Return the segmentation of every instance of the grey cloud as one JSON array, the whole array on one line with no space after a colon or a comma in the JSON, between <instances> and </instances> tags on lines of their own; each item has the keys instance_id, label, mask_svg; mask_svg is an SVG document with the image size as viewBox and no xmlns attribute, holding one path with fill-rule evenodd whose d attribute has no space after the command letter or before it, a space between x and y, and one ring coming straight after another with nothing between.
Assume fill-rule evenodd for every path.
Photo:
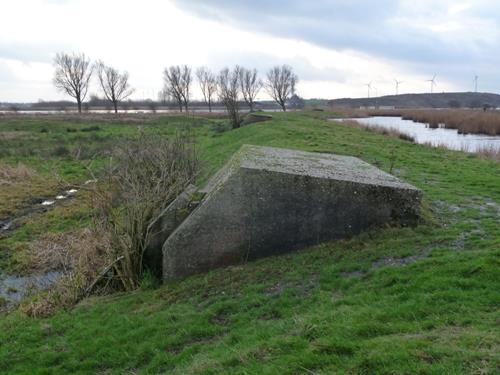
<instances>
[{"instance_id":1,"label":"grey cloud","mask_svg":"<svg viewBox=\"0 0 500 375\"><path fill-rule=\"evenodd\" d=\"M331 68L322 68L314 67L307 59L300 57L286 58L280 58L262 53L245 53L233 54L229 52L227 53L220 53L209 57L208 65L216 71L225 67L230 67L235 65L239 65L244 67L257 69L261 77L265 77L266 73L272 66L277 65L288 64L292 66L294 70L301 80L314 81L333 81L340 82L345 81L346 73L340 70Z\"/></svg>"},{"instance_id":2,"label":"grey cloud","mask_svg":"<svg viewBox=\"0 0 500 375\"><path fill-rule=\"evenodd\" d=\"M26 43L16 43L0 42L0 58L16 60L24 62L38 62L51 63L53 58L54 54L60 51L71 51L70 47L66 45L49 43L41 45Z\"/></svg>"},{"instance_id":3,"label":"grey cloud","mask_svg":"<svg viewBox=\"0 0 500 375\"><path fill-rule=\"evenodd\" d=\"M446 37L431 30L415 27L413 21L415 17L445 20L449 4L436 2L427 7L417 5L418 10L413 10L410 2L393 0L369 1L327 0L312 1L290 0L285 1L247 0L240 1L222 0L175 0L176 5L199 16L246 28L253 31L302 40L328 48L339 50L352 49L383 58L392 60L406 67L419 67L421 72L429 74L436 70L447 71L451 63L461 67L454 79L461 75L472 66L478 66L485 63L490 64L499 60L500 53L492 48L498 41L499 35L477 35L476 29L462 34L454 33ZM500 8L494 1L481 0L470 9L467 14L490 23L496 31L500 30L499 22Z\"/></svg>"}]
</instances>

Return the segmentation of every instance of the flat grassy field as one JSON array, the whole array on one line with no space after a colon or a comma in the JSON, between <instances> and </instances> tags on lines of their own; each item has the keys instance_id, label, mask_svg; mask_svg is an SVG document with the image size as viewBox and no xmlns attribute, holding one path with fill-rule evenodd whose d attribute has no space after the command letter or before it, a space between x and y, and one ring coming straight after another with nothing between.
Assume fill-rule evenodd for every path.
<instances>
[{"instance_id":1,"label":"flat grassy field","mask_svg":"<svg viewBox=\"0 0 500 375\"><path fill-rule=\"evenodd\" d=\"M410 374L492 374L500 372L500 164L468 154L418 145L399 139L326 121L327 113L275 113L272 121L256 123L237 130L226 130L224 119L193 117L154 116L110 120L111 116L102 118L0 117L0 163L15 165L20 161L37 173L28 180L0 186L0 213L14 215L35 197L43 197L66 184L80 184L90 178L88 170L97 172L106 160L106 151L122 138L135 137L140 131L166 136L189 126L196 137L204 168L199 181L200 185L212 174L243 144L263 145L356 156L397 176L424 190L424 223L414 228L387 227L374 229L349 239L327 243L279 257L272 257L207 273L157 287L145 286L134 293L88 298L70 311L60 311L50 318L32 319L16 311L0 316L0 373L11 374ZM23 225L0 240L0 265L6 269L23 269L23 250L44 233L68 231L89 224L89 194L82 190L74 198L45 213L38 213L21 220Z\"/></svg>"}]
</instances>

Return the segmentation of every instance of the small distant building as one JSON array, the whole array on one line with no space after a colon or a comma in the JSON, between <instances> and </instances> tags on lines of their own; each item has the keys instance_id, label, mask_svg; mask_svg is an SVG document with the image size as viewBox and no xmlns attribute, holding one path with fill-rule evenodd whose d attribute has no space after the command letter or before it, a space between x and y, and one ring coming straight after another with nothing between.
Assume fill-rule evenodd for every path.
<instances>
[{"instance_id":1,"label":"small distant building","mask_svg":"<svg viewBox=\"0 0 500 375\"><path fill-rule=\"evenodd\" d=\"M378 109L383 110L391 110L395 109L395 106L360 106L359 109L364 110L374 110Z\"/></svg>"}]
</instances>

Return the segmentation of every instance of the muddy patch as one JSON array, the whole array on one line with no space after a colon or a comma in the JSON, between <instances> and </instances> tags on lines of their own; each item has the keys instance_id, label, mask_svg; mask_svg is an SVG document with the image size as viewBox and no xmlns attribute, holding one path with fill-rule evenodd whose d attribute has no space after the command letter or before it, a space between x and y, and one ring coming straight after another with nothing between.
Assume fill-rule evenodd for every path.
<instances>
[{"instance_id":1,"label":"muddy patch","mask_svg":"<svg viewBox=\"0 0 500 375\"><path fill-rule=\"evenodd\" d=\"M438 244L430 244L416 254L404 257L387 257L374 261L371 265L367 271L360 270L356 270L347 272L342 272L341 276L345 278L358 278L362 277L371 272L379 269L383 267L403 267L414 263L422 259L426 258L429 254Z\"/></svg>"},{"instance_id":2,"label":"muddy patch","mask_svg":"<svg viewBox=\"0 0 500 375\"><path fill-rule=\"evenodd\" d=\"M278 297L282 295L285 291L290 289L295 291L296 294L304 298L310 296L315 288L317 287L319 278L316 274L306 280L298 281L281 281L268 287L264 290L264 294L271 297Z\"/></svg>"}]
</instances>

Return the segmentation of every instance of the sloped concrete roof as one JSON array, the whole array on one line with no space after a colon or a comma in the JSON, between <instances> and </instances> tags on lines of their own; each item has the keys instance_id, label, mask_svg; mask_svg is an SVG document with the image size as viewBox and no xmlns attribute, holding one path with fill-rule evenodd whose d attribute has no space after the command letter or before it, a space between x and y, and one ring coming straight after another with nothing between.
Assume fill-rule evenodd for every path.
<instances>
[{"instance_id":1,"label":"sloped concrete roof","mask_svg":"<svg viewBox=\"0 0 500 375\"><path fill-rule=\"evenodd\" d=\"M421 195L420 190L354 157L245 145L230 160L209 182L201 192L206 193L198 206L170 236L163 246L163 276L166 281L218 267L264 256L282 253L324 241L351 236L370 227L395 222L401 225L415 224L419 216Z\"/></svg>"},{"instance_id":2,"label":"sloped concrete roof","mask_svg":"<svg viewBox=\"0 0 500 375\"><path fill-rule=\"evenodd\" d=\"M367 184L374 184L393 187L411 189L415 189L412 185L408 184L389 174L357 158L349 156L345 156L323 153L316 153L294 150L268 147L244 145L239 152L245 156L238 159L240 162L239 166L243 168L258 169L282 173L307 176L319 178L341 180Z\"/></svg>"}]
</instances>

